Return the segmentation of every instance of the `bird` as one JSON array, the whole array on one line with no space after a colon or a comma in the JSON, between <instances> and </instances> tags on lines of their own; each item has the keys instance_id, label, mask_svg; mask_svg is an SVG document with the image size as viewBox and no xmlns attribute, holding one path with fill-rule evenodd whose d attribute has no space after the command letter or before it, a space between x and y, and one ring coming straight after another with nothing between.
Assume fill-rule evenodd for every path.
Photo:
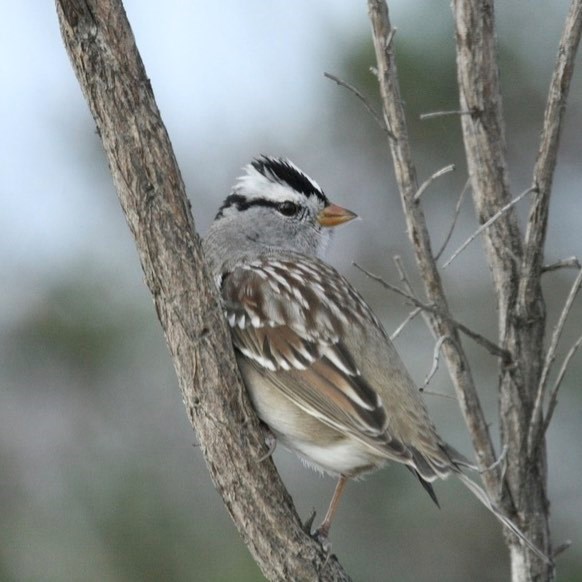
<instances>
[{"instance_id":1,"label":"bird","mask_svg":"<svg viewBox=\"0 0 582 582\"><path fill-rule=\"evenodd\" d=\"M547 558L490 499L484 490L463 471L474 466L460 453L441 438L432 422L420 393L379 319L356 289L338 271L323 259L335 228L358 218L354 212L330 202L319 184L286 158L262 155L244 167L243 172L220 207L201 245L219 292L241 375L256 412L279 444L297 454L308 465L339 479L326 514L315 534L319 540L326 540L347 482L395 461L410 469L438 507L433 481L455 475L499 520L546 562Z\"/></svg>"}]
</instances>

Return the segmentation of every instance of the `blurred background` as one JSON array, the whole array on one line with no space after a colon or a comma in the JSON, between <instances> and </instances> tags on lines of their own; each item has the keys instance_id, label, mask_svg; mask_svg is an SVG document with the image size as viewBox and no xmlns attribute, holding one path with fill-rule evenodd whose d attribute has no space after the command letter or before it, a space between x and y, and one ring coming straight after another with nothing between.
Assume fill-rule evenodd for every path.
<instances>
[{"instance_id":1,"label":"blurred background","mask_svg":"<svg viewBox=\"0 0 582 582\"><path fill-rule=\"evenodd\" d=\"M262 579L214 490L185 413L166 347L112 183L98 136L63 48L53 2L4 2L0 48L2 130L0 146L0 581L252 581ZM375 80L369 69L374 62L365 2L224 0L220 2L125 0L125 5L191 198L198 228L203 234L243 165L260 153L288 156L319 182L332 200L355 210L364 220L339 231L329 258L363 293L391 331L405 319L410 308L352 267L353 260L393 282L399 281L392 257L401 255L415 286L420 290L383 133L353 96L322 76L326 70L357 86L377 104ZM333 549L354 579L370 581L508 580L508 562L498 523L454 480L435 485L443 510L438 510L407 470L393 466L349 486L332 532ZM435 249L442 245L466 176L459 122L455 116L419 121L420 113L458 108L452 19L448 1L390 2L401 83L420 181L448 163L456 164L457 171L438 180L423 197ZM512 188L515 196L530 185L547 90L568 1L519 0L498 2L497 19ZM561 581L582 580L582 425L581 356L573 360L549 434L550 493L554 544L571 539L574 545L557 561ZM547 263L582 253L581 221L582 75L576 71L564 128L556 177L547 247ZM495 301L479 240L474 242L443 274L455 317L495 340ZM279 449L274 457L303 517L314 508L323 515L335 482L302 467L293 455ZM419 317L401 333L396 344L419 386L431 366L434 341ZM442 436L471 457L470 446L455 399L426 395L427 402ZM494 436L498 431L495 359L465 339ZM570 269L545 275L549 325L553 326L575 275ZM476 223L470 197L466 197L456 230L441 263L475 230ZM581 331L582 311L579 299L561 343L561 358ZM452 395L448 373L442 366L429 389ZM525 198L517 207L523 225L529 201Z\"/></svg>"}]
</instances>

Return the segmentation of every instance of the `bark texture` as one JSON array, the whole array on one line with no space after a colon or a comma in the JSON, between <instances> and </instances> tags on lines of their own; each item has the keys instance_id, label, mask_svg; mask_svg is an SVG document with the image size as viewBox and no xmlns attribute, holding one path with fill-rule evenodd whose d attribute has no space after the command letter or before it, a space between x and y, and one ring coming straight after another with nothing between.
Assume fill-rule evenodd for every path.
<instances>
[{"instance_id":1,"label":"bark texture","mask_svg":"<svg viewBox=\"0 0 582 582\"><path fill-rule=\"evenodd\" d=\"M507 211L484 233L485 249L496 292L501 346L511 352L511 361L502 365L500 371L500 416L502 441L507 448L506 495L501 502L507 512L514 516L520 529L548 556L553 555L549 524L549 502L547 494L547 470L545 438L537 433L535 446L531 445L530 432L542 414L542 405L536 406L545 357L546 310L541 285L544 247L552 179L557 156L561 123L580 35L580 1L574 0L567 18L546 108L544 127L533 180L533 199L525 240L520 234L514 209ZM510 201L501 93L495 37L495 17L493 0L453 0L453 11L455 19L458 79L461 109L471 113L462 117L462 129L474 200L480 222L485 222ZM513 581L553 580L555 575L553 565L545 564L508 536Z\"/></svg>"},{"instance_id":2,"label":"bark texture","mask_svg":"<svg viewBox=\"0 0 582 582\"><path fill-rule=\"evenodd\" d=\"M476 389L475 382L456 327L449 311L448 303L434 256L423 210L419 199L415 196L418 190L417 178L408 136L406 121L400 93L396 63L391 41L394 34L390 20L387 5L384 0L367 0L372 29L378 72L378 77L386 124L394 137L388 139L410 240L414 250L417 264L425 287L425 293L437 312L431 321L436 337L448 337L451 341L444 342L442 347L464 418L470 434L480 467L484 469L494 464L495 458L492 442ZM496 470L485 472L485 482L489 491L496 490L498 482Z\"/></svg>"},{"instance_id":3,"label":"bark texture","mask_svg":"<svg viewBox=\"0 0 582 582\"><path fill-rule=\"evenodd\" d=\"M490 496L531 540L548 556L552 556L549 522L546 453L544 434L552 414L559 382L555 384L546 408L547 382L557 343L572 300L582 285L581 275L577 277L547 352L545 348L546 316L541 284L544 247L552 179L557 157L560 131L582 25L582 0L573 0L561 40L545 113L544 126L532 185L533 201L525 237L520 232L509 186L504 124L495 37L494 0L453 0L461 119L471 187L480 224L491 223L483 232L484 245L497 299L500 354L500 375L499 388L501 439L507 454L507 471L490 470L483 473L484 484ZM389 143L409 234L432 313L432 326L437 337L451 340L441 344L480 466L484 470L496 459L471 372L448 307L421 206L415 170L408 138L392 44L394 34L385 0L368 0L385 121L390 133ZM506 540L510 553L513 582L554 580L554 565L543 562L506 531ZM571 355L581 343L582 339L570 350Z\"/></svg>"},{"instance_id":4,"label":"bark texture","mask_svg":"<svg viewBox=\"0 0 582 582\"><path fill-rule=\"evenodd\" d=\"M146 282L151 292L173 361L188 414L197 435L213 481L242 537L265 576L271 580L307 580L342 581L350 579L333 556L328 559L320 545L304 532L291 500L271 460L257 461L266 451L261 427L249 403L238 372L229 334L214 286L206 267L182 179L129 25L120 0L57 0L56 5L63 38L76 74L98 128L125 216L135 240Z\"/></svg>"}]
</instances>

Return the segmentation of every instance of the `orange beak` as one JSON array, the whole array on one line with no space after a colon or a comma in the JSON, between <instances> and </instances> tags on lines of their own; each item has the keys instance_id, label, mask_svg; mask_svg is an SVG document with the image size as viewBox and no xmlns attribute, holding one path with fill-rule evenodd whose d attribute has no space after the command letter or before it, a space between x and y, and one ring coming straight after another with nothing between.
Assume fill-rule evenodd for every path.
<instances>
[{"instance_id":1,"label":"orange beak","mask_svg":"<svg viewBox=\"0 0 582 582\"><path fill-rule=\"evenodd\" d=\"M330 204L323 209L317 216L317 220L322 227L334 227L357 218L358 215L349 210L334 204Z\"/></svg>"}]
</instances>

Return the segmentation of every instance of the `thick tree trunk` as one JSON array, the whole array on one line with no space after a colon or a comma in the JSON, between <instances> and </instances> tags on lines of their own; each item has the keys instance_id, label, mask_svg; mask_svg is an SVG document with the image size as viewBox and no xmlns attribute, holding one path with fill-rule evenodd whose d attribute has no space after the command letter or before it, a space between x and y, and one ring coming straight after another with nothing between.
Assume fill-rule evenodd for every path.
<instances>
[{"instance_id":1,"label":"thick tree trunk","mask_svg":"<svg viewBox=\"0 0 582 582\"><path fill-rule=\"evenodd\" d=\"M335 558L326 556L321 546L303 531L299 518L271 460L257 461L266 451L261 428L249 403L237 369L229 334L213 282L207 271L180 173L120 0L57 0L56 4L63 37L74 68L97 125L127 222L134 236L142 267L171 353L189 417L195 429L213 481L239 531L265 576L271 580L307 580L344 581L349 579Z\"/></svg>"}]
</instances>

